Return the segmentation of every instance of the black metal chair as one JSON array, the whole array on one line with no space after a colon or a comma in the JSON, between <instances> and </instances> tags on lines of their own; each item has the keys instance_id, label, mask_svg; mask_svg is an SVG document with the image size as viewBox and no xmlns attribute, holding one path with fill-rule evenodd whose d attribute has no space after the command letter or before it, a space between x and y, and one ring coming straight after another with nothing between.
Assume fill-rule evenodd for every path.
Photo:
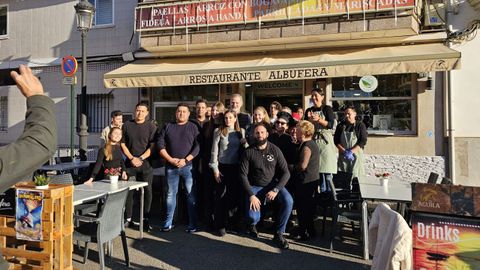
<instances>
[{"instance_id":1,"label":"black metal chair","mask_svg":"<svg viewBox=\"0 0 480 270\"><path fill-rule=\"evenodd\" d=\"M75 229L73 237L75 241L85 242L85 248L83 262L84 264L88 256L88 243L93 242L97 242L99 255L100 267L103 270L105 267L105 245L120 235L122 239L123 250L127 267L130 267L130 263L123 219L123 216L125 204L128 193L128 188L123 189L107 195L97 217L77 215L73 217L82 223Z\"/></svg>"},{"instance_id":2,"label":"black metal chair","mask_svg":"<svg viewBox=\"0 0 480 270\"><path fill-rule=\"evenodd\" d=\"M342 191L338 193L332 180L327 180L330 190L330 205L332 209L332 222L330 236L330 252L334 251L333 250L333 242L338 230L337 226L339 222L345 223L352 224L352 229L354 229L354 224L361 221L361 216L360 207L355 207L358 209L353 211L352 207L361 203L362 201L358 193L349 191L349 192ZM324 211L322 234L324 232L326 216Z\"/></svg>"},{"instance_id":3,"label":"black metal chair","mask_svg":"<svg viewBox=\"0 0 480 270\"><path fill-rule=\"evenodd\" d=\"M443 177L441 183L441 184L452 185L453 183L453 182L450 178L446 177Z\"/></svg>"},{"instance_id":4,"label":"black metal chair","mask_svg":"<svg viewBox=\"0 0 480 270\"><path fill-rule=\"evenodd\" d=\"M60 157L55 157L55 161L58 165L60 163L73 162L73 161L72 157L68 156L62 156Z\"/></svg>"},{"instance_id":5,"label":"black metal chair","mask_svg":"<svg viewBox=\"0 0 480 270\"><path fill-rule=\"evenodd\" d=\"M50 183L54 184L58 184L73 185L73 178L71 173L68 173L64 174L50 175L51 182Z\"/></svg>"},{"instance_id":6,"label":"black metal chair","mask_svg":"<svg viewBox=\"0 0 480 270\"><path fill-rule=\"evenodd\" d=\"M427 181L427 183L432 184L436 184L439 177L439 174L432 172L431 172Z\"/></svg>"}]
</instances>

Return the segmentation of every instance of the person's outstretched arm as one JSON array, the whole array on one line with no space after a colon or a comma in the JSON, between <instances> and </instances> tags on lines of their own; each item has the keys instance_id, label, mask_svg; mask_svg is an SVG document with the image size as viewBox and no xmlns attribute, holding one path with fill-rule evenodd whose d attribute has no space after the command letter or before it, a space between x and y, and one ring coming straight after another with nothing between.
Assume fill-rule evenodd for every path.
<instances>
[{"instance_id":1,"label":"person's outstretched arm","mask_svg":"<svg viewBox=\"0 0 480 270\"><path fill-rule=\"evenodd\" d=\"M43 87L38 78L33 75L32 70L28 67L20 65L20 74L14 71L11 72L11 76L16 82L19 89L27 99L27 108L24 132L15 142L0 148L0 192L2 192L19 181L24 181L27 176L29 177L44 163L54 154L57 146L57 131L54 110L54 102L48 97L44 95Z\"/></svg>"}]
</instances>

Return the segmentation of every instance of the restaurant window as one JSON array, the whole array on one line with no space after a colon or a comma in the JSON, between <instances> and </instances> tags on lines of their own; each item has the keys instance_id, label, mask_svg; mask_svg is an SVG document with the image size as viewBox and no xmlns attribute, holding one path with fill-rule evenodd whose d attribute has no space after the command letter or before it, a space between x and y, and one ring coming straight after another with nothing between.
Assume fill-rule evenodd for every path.
<instances>
[{"instance_id":1,"label":"restaurant window","mask_svg":"<svg viewBox=\"0 0 480 270\"><path fill-rule=\"evenodd\" d=\"M160 87L151 88L153 99L153 110L155 119L159 127L163 127L165 123L175 120L175 114L177 103L185 103L189 105L191 112L190 116L193 118L195 115L194 107L197 100L202 99L206 99L209 105L212 105L219 100L219 96L220 90L219 85L195 85L191 86Z\"/></svg>"},{"instance_id":2,"label":"restaurant window","mask_svg":"<svg viewBox=\"0 0 480 270\"><path fill-rule=\"evenodd\" d=\"M5 6L0 6L0 37L2 37L7 36L8 24L7 25L8 19L8 15L7 17L8 11L8 6L4 5Z\"/></svg>"},{"instance_id":3,"label":"restaurant window","mask_svg":"<svg viewBox=\"0 0 480 270\"><path fill-rule=\"evenodd\" d=\"M158 87L152 88L153 94L153 102L162 101L167 101L171 102L173 101L177 102L195 101L199 99L205 99L209 102L213 103L219 100L219 85L194 85L192 86L187 86L165 87Z\"/></svg>"},{"instance_id":4,"label":"restaurant window","mask_svg":"<svg viewBox=\"0 0 480 270\"><path fill-rule=\"evenodd\" d=\"M7 131L8 127L8 97L6 96L0 96L0 131Z\"/></svg>"},{"instance_id":5,"label":"restaurant window","mask_svg":"<svg viewBox=\"0 0 480 270\"><path fill-rule=\"evenodd\" d=\"M87 94L87 118L88 132L95 133L100 133L104 128L110 124L111 117L110 116L111 108L110 108L113 103L113 96L109 94ZM79 130L80 124L80 117L81 113L80 106L80 96L82 95L77 95L77 106L78 110L77 119L77 131Z\"/></svg>"},{"instance_id":6,"label":"restaurant window","mask_svg":"<svg viewBox=\"0 0 480 270\"><path fill-rule=\"evenodd\" d=\"M416 95L413 82L415 78L413 74L393 74L391 75L380 75L361 77L341 77L332 79L332 106L338 120L343 120L344 109L349 106L354 106L357 111L358 118L362 120L365 124L369 134L400 135L411 135L416 133Z\"/></svg>"},{"instance_id":7,"label":"restaurant window","mask_svg":"<svg viewBox=\"0 0 480 270\"><path fill-rule=\"evenodd\" d=\"M113 25L114 23L114 17L113 13L114 9L113 4L114 6L114 0L89 0L90 3L95 6L95 11L93 25L98 26L102 26Z\"/></svg>"}]
</instances>

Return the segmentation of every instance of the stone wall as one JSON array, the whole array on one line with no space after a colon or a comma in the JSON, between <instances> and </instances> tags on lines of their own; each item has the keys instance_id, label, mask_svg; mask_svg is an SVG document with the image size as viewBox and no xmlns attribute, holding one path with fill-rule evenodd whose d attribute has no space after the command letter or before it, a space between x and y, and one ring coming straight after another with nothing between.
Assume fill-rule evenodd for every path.
<instances>
[{"instance_id":1,"label":"stone wall","mask_svg":"<svg viewBox=\"0 0 480 270\"><path fill-rule=\"evenodd\" d=\"M373 175L376 173L386 172L390 173L393 177L401 179L408 182L426 182L429 176L430 172L434 172L440 175L440 178L445 176L446 160L444 156L415 156L393 155L366 155L366 160L365 171L367 175Z\"/></svg>"}]
</instances>

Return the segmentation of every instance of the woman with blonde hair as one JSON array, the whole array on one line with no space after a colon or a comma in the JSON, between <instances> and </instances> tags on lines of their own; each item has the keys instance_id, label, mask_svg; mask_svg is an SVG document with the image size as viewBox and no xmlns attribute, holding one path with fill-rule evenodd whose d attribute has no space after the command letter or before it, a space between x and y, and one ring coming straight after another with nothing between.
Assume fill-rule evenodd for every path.
<instances>
[{"instance_id":1,"label":"woman with blonde hair","mask_svg":"<svg viewBox=\"0 0 480 270\"><path fill-rule=\"evenodd\" d=\"M297 134L297 138L300 144L297 158L298 162L295 164L294 171L294 176L296 187L295 189L296 193L295 200L296 200L297 212L299 223L299 229L296 238L299 240L307 240L316 235L314 227L315 202L314 197L317 190L319 179L319 155L320 157L318 146L312 138L315 132L315 127L311 122L304 120L298 123L296 127Z\"/></svg>"},{"instance_id":2,"label":"woman with blonde hair","mask_svg":"<svg viewBox=\"0 0 480 270\"><path fill-rule=\"evenodd\" d=\"M126 180L128 179L126 171L126 167L122 155L122 151L120 146L120 142L122 137L122 130L118 127L112 127L109 132L107 142L103 148L99 149L97 157L96 163L92 171L91 177L85 183L91 183L96 177L99 173L101 168L106 169L112 169L112 168L116 170L120 169L118 173L121 173L121 179Z\"/></svg>"},{"instance_id":3,"label":"woman with blonde hair","mask_svg":"<svg viewBox=\"0 0 480 270\"><path fill-rule=\"evenodd\" d=\"M254 133L254 128L255 124L262 122L266 124L267 127L270 127L270 119L267 110L262 106L257 106L253 112L253 124L248 127L247 126L246 134L247 142L251 145L255 144ZM267 130L270 134L270 128L267 128Z\"/></svg>"}]
</instances>

